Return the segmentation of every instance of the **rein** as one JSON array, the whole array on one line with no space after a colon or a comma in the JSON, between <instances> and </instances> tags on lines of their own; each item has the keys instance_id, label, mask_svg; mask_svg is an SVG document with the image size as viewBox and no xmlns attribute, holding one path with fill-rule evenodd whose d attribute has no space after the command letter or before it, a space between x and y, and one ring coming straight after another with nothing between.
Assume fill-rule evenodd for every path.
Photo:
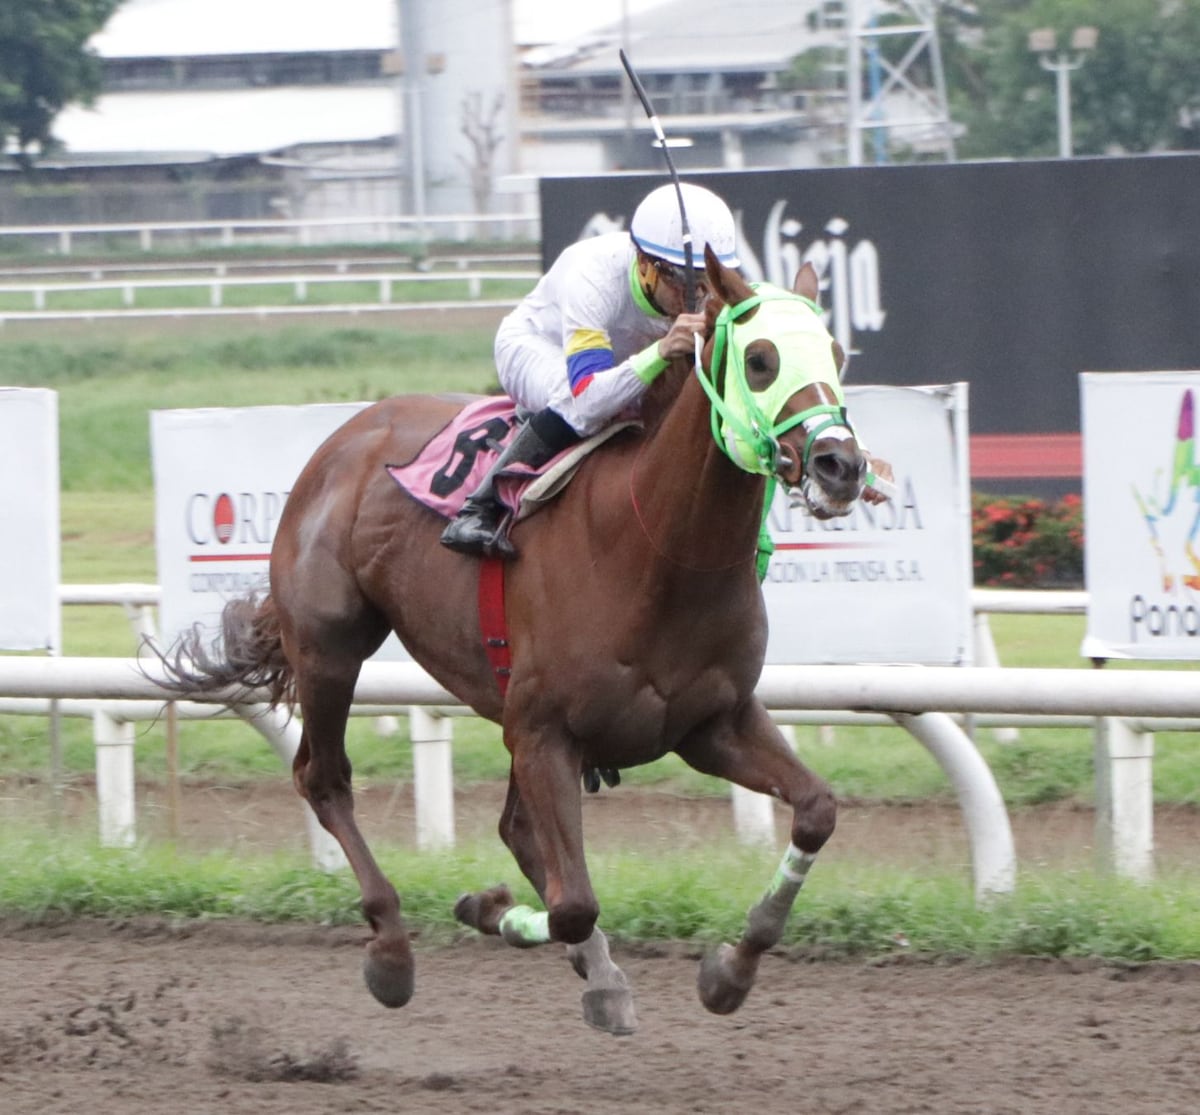
<instances>
[{"instance_id":1,"label":"rein","mask_svg":"<svg viewBox=\"0 0 1200 1115\"><path fill-rule=\"evenodd\" d=\"M780 474L781 435L800 425L806 435L799 465L804 476L815 443L828 429L841 429L854 436L836 379L817 374L805 386L827 386L837 401L814 405L773 424L751 390L745 374L743 351L731 342L735 319L768 302L797 302L819 316L820 308L804 296L768 285L754 288L753 295L736 304L722 306L713 325L712 373L703 367L704 338L696 333L693 371L710 403L711 432L714 442L729 460L742 471L765 477L767 482L758 539L751 554L720 566L705 567L692 565L665 552L651 534L636 493L637 470L646 442L639 449L629 471L630 501L640 529L656 556L681 568L700 573L728 570L752 560L762 581L774 546L766 522ZM723 396L716 379L723 376L726 393L734 383L741 412ZM750 459L736 450L746 447Z\"/></svg>"}]
</instances>

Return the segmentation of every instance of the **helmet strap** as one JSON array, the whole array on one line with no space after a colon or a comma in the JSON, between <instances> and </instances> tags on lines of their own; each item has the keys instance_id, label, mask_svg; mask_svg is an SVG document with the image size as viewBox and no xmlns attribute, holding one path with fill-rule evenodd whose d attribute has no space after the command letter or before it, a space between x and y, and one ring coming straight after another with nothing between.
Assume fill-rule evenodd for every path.
<instances>
[{"instance_id":1,"label":"helmet strap","mask_svg":"<svg viewBox=\"0 0 1200 1115\"><path fill-rule=\"evenodd\" d=\"M660 280L659 272L653 261L639 249L636 258L636 266L637 276L642 292L653 309L662 316L668 316L654 296Z\"/></svg>"}]
</instances>

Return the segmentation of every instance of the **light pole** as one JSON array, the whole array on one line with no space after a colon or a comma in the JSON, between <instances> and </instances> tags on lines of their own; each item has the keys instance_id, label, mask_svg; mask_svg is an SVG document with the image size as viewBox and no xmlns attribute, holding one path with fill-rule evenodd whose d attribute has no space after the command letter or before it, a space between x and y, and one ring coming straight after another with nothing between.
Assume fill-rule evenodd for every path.
<instances>
[{"instance_id":1,"label":"light pole","mask_svg":"<svg viewBox=\"0 0 1200 1115\"><path fill-rule=\"evenodd\" d=\"M1030 50L1037 54L1042 68L1055 74L1056 81L1059 157L1070 158L1073 153L1071 121L1070 73L1084 64L1087 52L1095 48L1098 38L1098 31L1095 27L1085 26L1073 29L1070 39L1070 51L1057 49L1057 35L1053 29L1039 29L1030 32L1028 41Z\"/></svg>"}]
</instances>

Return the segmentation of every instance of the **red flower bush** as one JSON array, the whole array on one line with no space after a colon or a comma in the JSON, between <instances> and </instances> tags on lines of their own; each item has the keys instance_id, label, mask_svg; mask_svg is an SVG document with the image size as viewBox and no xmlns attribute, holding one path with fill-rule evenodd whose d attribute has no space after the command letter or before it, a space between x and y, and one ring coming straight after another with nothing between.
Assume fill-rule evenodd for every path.
<instances>
[{"instance_id":1,"label":"red flower bush","mask_svg":"<svg viewBox=\"0 0 1200 1115\"><path fill-rule=\"evenodd\" d=\"M1077 587L1083 584L1083 523L1081 498L1073 494L1051 503L1037 498L1021 497L998 497L975 493L972 498L972 524L975 584L979 586L1030 587Z\"/></svg>"}]
</instances>

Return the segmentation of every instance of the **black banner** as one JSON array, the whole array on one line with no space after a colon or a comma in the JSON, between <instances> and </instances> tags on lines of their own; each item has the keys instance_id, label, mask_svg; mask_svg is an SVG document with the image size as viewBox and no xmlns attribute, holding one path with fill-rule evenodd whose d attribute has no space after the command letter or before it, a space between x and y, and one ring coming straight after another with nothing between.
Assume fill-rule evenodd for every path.
<instances>
[{"instance_id":1,"label":"black banner","mask_svg":"<svg viewBox=\"0 0 1200 1115\"><path fill-rule=\"evenodd\" d=\"M1080 371L1200 369L1200 155L1169 156L711 173L685 176L722 194L739 219L741 256L748 277L789 285L802 259L811 257L822 277L822 301L830 316L830 328L851 354L847 383L922 384L968 381L971 435L1066 435L1078 448ZM666 175L617 175L598 178L554 178L541 181L542 246L546 266L572 239L613 226L626 227L635 204ZM1029 460L1011 476L1067 475ZM1035 455L1054 442L1025 438L1026 451Z\"/></svg>"}]
</instances>

